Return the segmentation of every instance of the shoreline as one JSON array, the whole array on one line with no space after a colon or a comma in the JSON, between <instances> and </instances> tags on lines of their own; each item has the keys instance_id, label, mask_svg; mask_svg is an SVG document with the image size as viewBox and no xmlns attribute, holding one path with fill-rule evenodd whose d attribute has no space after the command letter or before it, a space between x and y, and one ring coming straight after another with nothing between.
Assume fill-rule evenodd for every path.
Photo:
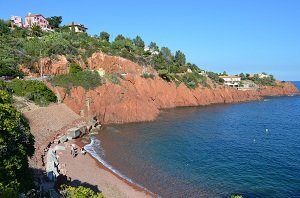
<instances>
[{"instance_id":1,"label":"shoreline","mask_svg":"<svg viewBox=\"0 0 300 198\"><path fill-rule=\"evenodd\" d=\"M99 186L104 193L108 197L159 197L147 189L133 182L130 182L130 178L127 180L110 169L103 164L89 153L88 153L85 160L76 160L79 158L75 158L74 161L68 155L64 154L60 159L62 163L69 164L66 169L69 174L71 173L70 177L74 180L82 181L82 183L90 183L96 186ZM35 137L37 137L37 143L41 147L37 150L40 150L47 147L46 141L39 140L39 137L43 137L39 133L35 133ZM68 129L65 127L70 127L70 125L67 125L52 133L56 136L64 133L63 130ZM71 140L69 143L73 141L80 147L86 146L82 143L83 137L75 140ZM81 170L87 169L85 168L87 167L95 172L86 172L84 173L90 176L87 178L82 174ZM264 96L260 99L267 97L273 97L288 96L290 95L274 95L272 96ZM50 139L54 139L49 136L48 139L51 143ZM294 93L295 97L300 94ZM102 178L105 177L104 181L98 181L104 179ZM251 102L249 100L242 102ZM35 155L39 155L38 151ZM70 170L69 167L73 167ZM235 101L231 103L236 103ZM163 110L170 109L167 108Z\"/></svg>"},{"instance_id":2,"label":"shoreline","mask_svg":"<svg viewBox=\"0 0 300 198\"><path fill-rule=\"evenodd\" d=\"M87 152L88 156L94 160L99 168L104 170L114 175L115 176L119 179L123 181L130 186L135 190L138 191L143 192L147 195L151 196L152 197L158 197L158 196L149 190L142 186L132 181L129 181L132 179L128 178L129 179L123 178L127 176L125 176L120 173L119 174L115 172L108 167L106 166L92 155L91 153ZM81 147L83 147L90 144L91 143L84 145L84 144L81 140L83 139L81 138L80 138L76 140L76 144ZM117 169L116 171L118 172Z\"/></svg>"},{"instance_id":3,"label":"shoreline","mask_svg":"<svg viewBox=\"0 0 300 198\"><path fill-rule=\"evenodd\" d=\"M102 164L89 153L82 155L80 152L74 159L69 153L68 145L66 146L66 150L58 152L59 163L65 167L66 171L66 176L71 178L71 185L75 185L90 186L95 189L100 191L107 197L159 197L146 189L144 189L137 184L132 183L121 177ZM82 138L79 138L74 140L69 141L64 145L76 144L77 148L81 148L85 143L81 142Z\"/></svg>"}]
</instances>

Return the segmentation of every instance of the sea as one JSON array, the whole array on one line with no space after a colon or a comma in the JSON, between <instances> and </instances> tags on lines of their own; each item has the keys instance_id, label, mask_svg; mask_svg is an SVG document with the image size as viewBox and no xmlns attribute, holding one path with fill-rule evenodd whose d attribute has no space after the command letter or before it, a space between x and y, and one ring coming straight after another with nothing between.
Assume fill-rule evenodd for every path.
<instances>
[{"instance_id":1,"label":"sea","mask_svg":"<svg viewBox=\"0 0 300 198\"><path fill-rule=\"evenodd\" d=\"M245 197L300 198L300 96L284 96L282 97L268 97L263 100L242 103L213 105L201 107L176 108L162 111L158 119L152 122L105 126L101 132L95 136L90 144L85 148L102 163L121 177L131 182L139 185L161 197L229 197L233 195L241 195ZM293 82L297 86L300 90L300 82Z\"/></svg>"}]
</instances>

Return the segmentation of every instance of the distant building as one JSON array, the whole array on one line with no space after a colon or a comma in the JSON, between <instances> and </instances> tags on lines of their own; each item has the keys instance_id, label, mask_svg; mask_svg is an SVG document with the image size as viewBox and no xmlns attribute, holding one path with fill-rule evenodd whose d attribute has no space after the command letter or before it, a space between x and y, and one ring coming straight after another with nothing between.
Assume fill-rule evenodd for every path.
<instances>
[{"instance_id":1,"label":"distant building","mask_svg":"<svg viewBox=\"0 0 300 198\"><path fill-rule=\"evenodd\" d=\"M144 50L146 52L150 52L152 56L153 55L157 55L160 53L154 49L147 47L145 47Z\"/></svg>"},{"instance_id":2,"label":"distant building","mask_svg":"<svg viewBox=\"0 0 300 198\"><path fill-rule=\"evenodd\" d=\"M258 77L261 78L266 78L270 77L270 75L263 73L258 74Z\"/></svg>"},{"instance_id":3,"label":"distant building","mask_svg":"<svg viewBox=\"0 0 300 198\"><path fill-rule=\"evenodd\" d=\"M22 17L18 16L12 16L11 19L11 26L14 27L18 27L22 28L23 26Z\"/></svg>"},{"instance_id":4,"label":"distant building","mask_svg":"<svg viewBox=\"0 0 300 198\"><path fill-rule=\"evenodd\" d=\"M25 23L24 27L26 28L30 28L35 24L39 26L40 26L43 31L52 31L52 29L49 24L48 20L42 15L40 14L36 14L28 13L28 14L25 18Z\"/></svg>"},{"instance_id":5,"label":"distant building","mask_svg":"<svg viewBox=\"0 0 300 198\"><path fill-rule=\"evenodd\" d=\"M239 87L241 79L241 77L237 76L218 76L224 80L224 84L230 87Z\"/></svg>"},{"instance_id":6,"label":"distant building","mask_svg":"<svg viewBox=\"0 0 300 198\"><path fill-rule=\"evenodd\" d=\"M73 24L69 24L65 25L65 27L69 27L69 29L75 32L87 32L85 31L89 28L87 28L82 24L77 24L71 23Z\"/></svg>"}]
</instances>

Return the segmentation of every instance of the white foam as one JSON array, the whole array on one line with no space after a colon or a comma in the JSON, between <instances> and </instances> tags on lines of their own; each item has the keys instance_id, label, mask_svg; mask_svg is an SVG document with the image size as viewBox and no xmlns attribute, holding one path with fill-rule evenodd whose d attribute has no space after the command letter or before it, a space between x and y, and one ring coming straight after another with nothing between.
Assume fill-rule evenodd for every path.
<instances>
[{"instance_id":1,"label":"white foam","mask_svg":"<svg viewBox=\"0 0 300 198\"><path fill-rule=\"evenodd\" d=\"M91 138L91 140L90 144L85 145L84 148L88 153L89 153L102 164L111 171L116 174L123 179L139 187L148 192L152 192L150 191L144 187L136 183L132 180L124 175L122 173L115 169L108 163L103 159L104 155L104 150L101 145L101 141L95 138ZM103 156L100 156L101 155Z\"/></svg>"}]
</instances>

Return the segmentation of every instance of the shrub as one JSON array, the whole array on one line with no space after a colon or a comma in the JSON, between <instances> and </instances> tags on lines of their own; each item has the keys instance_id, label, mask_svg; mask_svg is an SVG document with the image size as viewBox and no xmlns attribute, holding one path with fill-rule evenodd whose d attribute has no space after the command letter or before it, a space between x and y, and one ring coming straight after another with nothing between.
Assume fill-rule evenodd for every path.
<instances>
[{"instance_id":1,"label":"shrub","mask_svg":"<svg viewBox=\"0 0 300 198\"><path fill-rule=\"evenodd\" d=\"M75 63L72 63L70 64L69 73L78 73L78 72L82 71L82 70L81 66Z\"/></svg>"},{"instance_id":2,"label":"shrub","mask_svg":"<svg viewBox=\"0 0 300 198\"><path fill-rule=\"evenodd\" d=\"M109 74L105 75L105 77L106 79L114 84L119 84L120 82L120 81L117 74Z\"/></svg>"},{"instance_id":3,"label":"shrub","mask_svg":"<svg viewBox=\"0 0 300 198\"><path fill-rule=\"evenodd\" d=\"M30 171L28 165L28 157L32 156L34 152L34 138L30 131L29 125L26 120L21 113L16 110L12 105L9 99L9 94L4 90L0 90L0 126L1 130L0 137L0 197L17 197L16 195L20 192L24 192L28 189L32 187L33 183L33 179Z\"/></svg>"},{"instance_id":4,"label":"shrub","mask_svg":"<svg viewBox=\"0 0 300 198\"><path fill-rule=\"evenodd\" d=\"M200 84L205 85L203 86L207 86L206 79L207 78L203 76L198 74L199 73L187 73L182 76L181 81L184 82L187 87L191 89L195 89Z\"/></svg>"},{"instance_id":5,"label":"shrub","mask_svg":"<svg viewBox=\"0 0 300 198\"><path fill-rule=\"evenodd\" d=\"M148 78L154 79L155 77L155 75L151 73L144 73L140 76L147 79Z\"/></svg>"},{"instance_id":6,"label":"shrub","mask_svg":"<svg viewBox=\"0 0 300 198\"><path fill-rule=\"evenodd\" d=\"M62 190L60 192L64 198L104 198L103 194L101 193L97 193L92 190L92 189L81 186L77 187L68 186L66 185L62 185Z\"/></svg>"},{"instance_id":7,"label":"shrub","mask_svg":"<svg viewBox=\"0 0 300 198\"><path fill-rule=\"evenodd\" d=\"M56 102L56 97L54 93L43 83L38 81L27 81L18 79L12 80L14 81L9 82L7 86L13 91L13 93L19 96L26 97L27 99L32 101L39 105L44 106L48 105L51 102Z\"/></svg>"},{"instance_id":8,"label":"shrub","mask_svg":"<svg viewBox=\"0 0 300 198\"><path fill-rule=\"evenodd\" d=\"M102 81L100 75L95 70L94 72L86 70L85 70L75 73L64 74L53 77L50 81L52 85L57 86L63 87L64 88L68 91L75 87L81 86L87 90L89 90L93 89L102 84Z\"/></svg>"}]
</instances>

